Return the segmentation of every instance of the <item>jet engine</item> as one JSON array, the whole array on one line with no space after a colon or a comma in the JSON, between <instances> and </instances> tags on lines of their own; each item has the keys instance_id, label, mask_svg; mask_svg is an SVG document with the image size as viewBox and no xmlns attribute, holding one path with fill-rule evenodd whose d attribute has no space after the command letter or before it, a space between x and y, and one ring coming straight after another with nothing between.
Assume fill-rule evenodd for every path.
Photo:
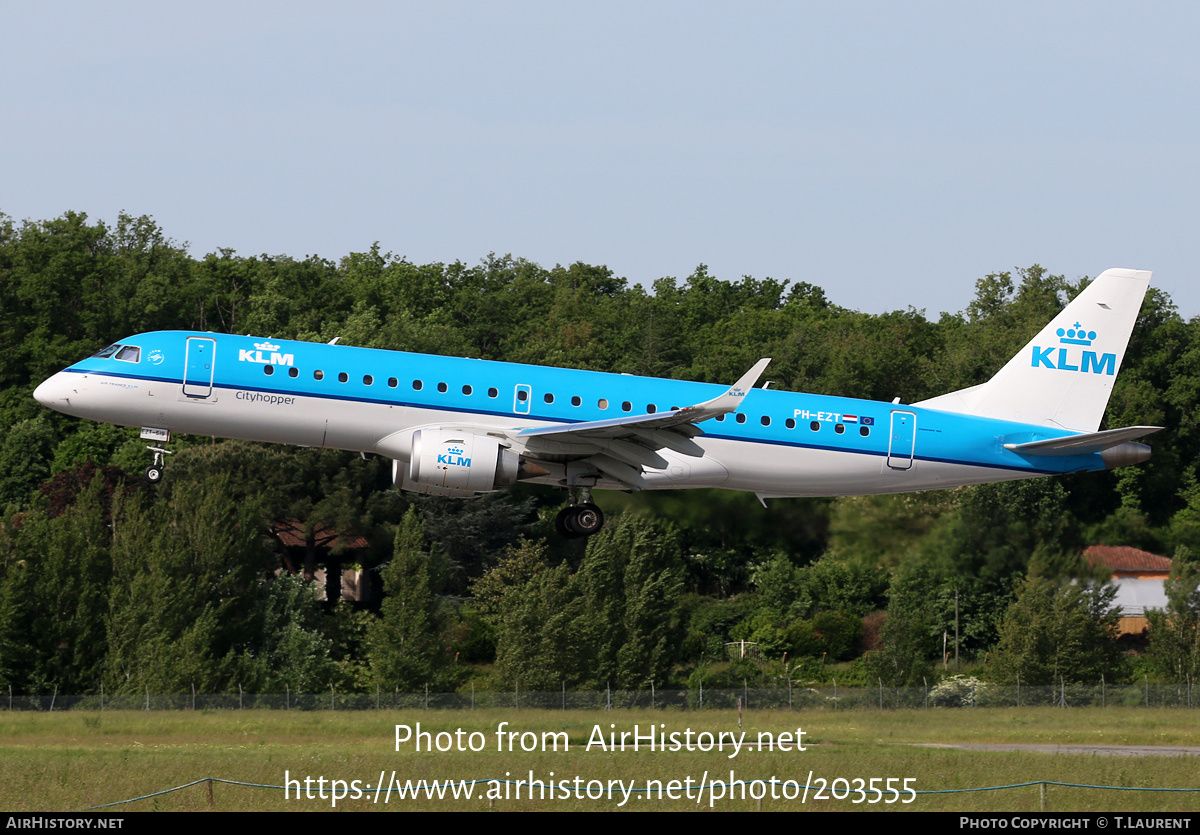
<instances>
[{"instance_id":1,"label":"jet engine","mask_svg":"<svg viewBox=\"0 0 1200 835\"><path fill-rule=\"evenodd\" d=\"M394 468L394 476L401 476L401 488L442 495L465 496L494 490L517 482L521 469L521 457L503 446L496 439L459 430L424 429L413 432L410 462L406 473L399 461Z\"/></svg>"}]
</instances>

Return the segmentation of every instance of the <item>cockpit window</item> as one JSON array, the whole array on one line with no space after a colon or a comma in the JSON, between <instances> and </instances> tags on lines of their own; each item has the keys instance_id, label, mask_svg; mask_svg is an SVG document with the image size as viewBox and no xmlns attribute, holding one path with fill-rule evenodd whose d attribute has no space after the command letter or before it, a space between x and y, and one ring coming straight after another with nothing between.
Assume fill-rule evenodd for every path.
<instances>
[{"instance_id":1,"label":"cockpit window","mask_svg":"<svg viewBox=\"0 0 1200 835\"><path fill-rule=\"evenodd\" d=\"M140 347L129 345L121 348L116 355L115 359L122 361L137 363L140 359Z\"/></svg>"},{"instance_id":2,"label":"cockpit window","mask_svg":"<svg viewBox=\"0 0 1200 835\"><path fill-rule=\"evenodd\" d=\"M93 358L110 358L117 350L121 348L121 344L113 344L97 352L93 356Z\"/></svg>"}]
</instances>

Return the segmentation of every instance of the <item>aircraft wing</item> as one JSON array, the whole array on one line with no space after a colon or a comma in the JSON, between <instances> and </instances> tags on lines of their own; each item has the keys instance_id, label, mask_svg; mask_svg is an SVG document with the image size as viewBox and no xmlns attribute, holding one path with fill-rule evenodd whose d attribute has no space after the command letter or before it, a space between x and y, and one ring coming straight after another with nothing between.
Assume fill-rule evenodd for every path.
<instances>
[{"instance_id":1,"label":"aircraft wing","mask_svg":"<svg viewBox=\"0 0 1200 835\"><path fill-rule=\"evenodd\" d=\"M513 439L524 444L530 452L584 458L605 474L635 489L642 487L641 472L644 467L664 470L669 464L657 451L663 449L694 457L702 457L705 451L692 439L703 432L695 423L736 411L770 362L770 358L762 358L722 395L702 403L661 413L625 416L606 420L554 425L524 429L512 434Z\"/></svg>"}]
</instances>

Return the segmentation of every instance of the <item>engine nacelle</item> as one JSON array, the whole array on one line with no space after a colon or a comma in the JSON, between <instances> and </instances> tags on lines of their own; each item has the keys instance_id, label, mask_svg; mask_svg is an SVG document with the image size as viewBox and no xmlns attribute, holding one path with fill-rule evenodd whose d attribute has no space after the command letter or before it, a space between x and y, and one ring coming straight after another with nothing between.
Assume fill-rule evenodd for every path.
<instances>
[{"instance_id":1,"label":"engine nacelle","mask_svg":"<svg viewBox=\"0 0 1200 835\"><path fill-rule=\"evenodd\" d=\"M398 462L394 469L394 475L402 476L399 487L440 495L464 496L493 491L499 487L517 483L521 466L520 456L500 444L496 439L453 429L424 429L413 432L411 457L406 473Z\"/></svg>"}]
</instances>

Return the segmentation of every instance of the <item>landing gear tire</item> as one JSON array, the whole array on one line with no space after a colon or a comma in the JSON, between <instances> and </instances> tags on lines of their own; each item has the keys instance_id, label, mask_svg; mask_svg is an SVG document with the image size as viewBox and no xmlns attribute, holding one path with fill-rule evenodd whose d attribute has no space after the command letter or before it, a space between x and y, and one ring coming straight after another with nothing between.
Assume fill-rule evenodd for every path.
<instances>
[{"instance_id":1,"label":"landing gear tire","mask_svg":"<svg viewBox=\"0 0 1200 835\"><path fill-rule=\"evenodd\" d=\"M590 503L581 505L571 506L562 509L555 518L555 527L557 532L565 538L571 539L590 536L598 532L603 527L604 515L598 506Z\"/></svg>"},{"instance_id":2,"label":"landing gear tire","mask_svg":"<svg viewBox=\"0 0 1200 835\"><path fill-rule=\"evenodd\" d=\"M574 508L575 513L568 522L569 526L581 536L591 536L600 531L604 523L604 514L596 504L586 503Z\"/></svg>"},{"instance_id":3,"label":"landing gear tire","mask_svg":"<svg viewBox=\"0 0 1200 835\"><path fill-rule=\"evenodd\" d=\"M145 469L145 476L148 481L153 484L159 483L163 477L163 471L161 467L153 465Z\"/></svg>"},{"instance_id":4,"label":"landing gear tire","mask_svg":"<svg viewBox=\"0 0 1200 835\"><path fill-rule=\"evenodd\" d=\"M570 521L573 517L576 510L576 507L565 507L555 516L555 528L557 533L562 537L568 539L574 539L583 535L575 531Z\"/></svg>"}]
</instances>

